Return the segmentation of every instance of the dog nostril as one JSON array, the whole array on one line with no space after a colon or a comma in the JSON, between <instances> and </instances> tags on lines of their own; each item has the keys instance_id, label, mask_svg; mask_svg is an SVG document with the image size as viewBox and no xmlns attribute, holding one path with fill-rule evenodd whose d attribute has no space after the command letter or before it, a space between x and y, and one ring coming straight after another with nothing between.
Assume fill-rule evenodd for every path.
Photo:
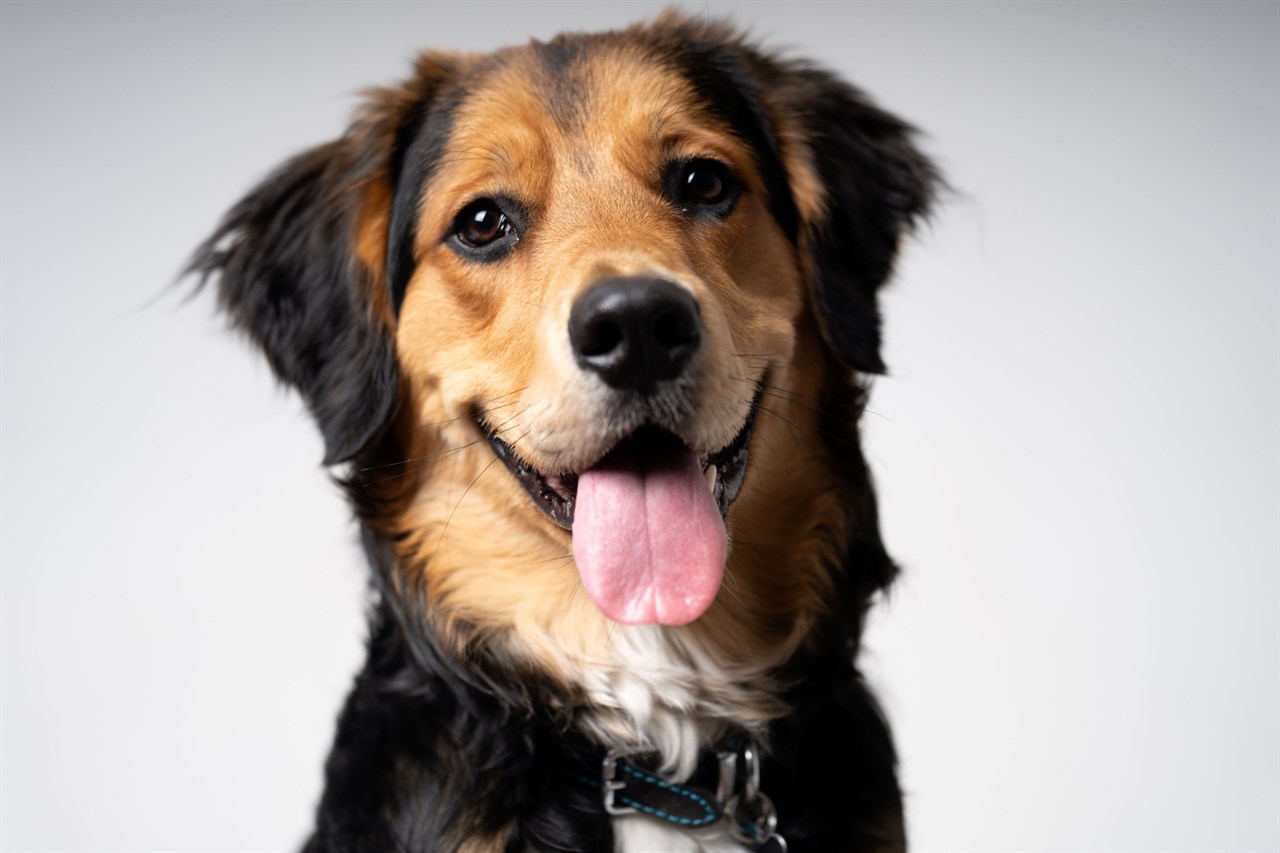
<instances>
[{"instance_id":1,"label":"dog nostril","mask_svg":"<svg viewBox=\"0 0 1280 853\"><path fill-rule=\"evenodd\" d=\"M588 324L580 338L576 343L576 349L582 356L591 357L607 355L619 347L623 342L624 334L622 328L616 323L610 321L606 318L600 318L596 322Z\"/></svg>"},{"instance_id":2,"label":"dog nostril","mask_svg":"<svg viewBox=\"0 0 1280 853\"><path fill-rule=\"evenodd\" d=\"M656 320L653 329L653 336L656 343L660 346L669 350L679 347L698 343L700 336L696 315L688 313L671 311L664 313Z\"/></svg>"}]
</instances>

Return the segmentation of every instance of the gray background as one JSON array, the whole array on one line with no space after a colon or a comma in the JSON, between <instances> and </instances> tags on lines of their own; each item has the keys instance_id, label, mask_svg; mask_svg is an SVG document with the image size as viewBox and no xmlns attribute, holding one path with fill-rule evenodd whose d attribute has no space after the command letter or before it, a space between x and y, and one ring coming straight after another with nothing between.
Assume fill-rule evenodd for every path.
<instances>
[{"instance_id":1,"label":"gray background","mask_svg":"<svg viewBox=\"0 0 1280 853\"><path fill-rule=\"evenodd\" d=\"M891 377L878 382L864 433L883 499L885 534L906 575L871 623L865 662L896 726L914 846L942 850L1274 850L1280 847L1278 725L1277 197L1279 8L1275 3L710 4L689 9L733 16L763 38L834 67L920 126L958 191L910 248L886 304ZM211 298L165 289L189 251L250 184L287 155L340 133L360 88L401 78L418 46L486 50L559 31L617 26L657 11L657 3L557 4L3 4L3 848L13 850L278 850L297 846L307 828L337 707L361 656L363 569L345 509L318 464L322 448L299 403L214 315Z\"/></svg>"}]
</instances>

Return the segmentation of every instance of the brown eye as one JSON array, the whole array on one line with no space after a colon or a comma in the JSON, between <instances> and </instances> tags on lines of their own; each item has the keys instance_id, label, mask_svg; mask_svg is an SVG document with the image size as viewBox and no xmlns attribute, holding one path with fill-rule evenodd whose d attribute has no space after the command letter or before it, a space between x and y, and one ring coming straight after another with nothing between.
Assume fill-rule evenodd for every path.
<instances>
[{"instance_id":1,"label":"brown eye","mask_svg":"<svg viewBox=\"0 0 1280 853\"><path fill-rule=\"evenodd\" d=\"M455 228L459 241L468 247L475 248L483 247L511 234L512 226L508 218L494 201L483 199L468 205L458 216L455 222Z\"/></svg>"},{"instance_id":2,"label":"brown eye","mask_svg":"<svg viewBox=\"0 0 1280 853\"><path fill-rule=\"evenodd\" d=\"M727 194L729 177L723 164L707 160L699 160L689 164L685 169L682 188L685 200L694 204L713 205L723 200Z\"/></svg>"},{"instance_id":3,"label":"brown eye","mask_svg":"<svg viewBox=\"0 0 1280 853\"><path fill-rule=\"evenodd\" d=\"M728 166L718 160L700 158L686 161L678 161L668 165L663 179L666 193L685 216L695 221L708 222L723 219L731 213L737 200L744 193L744 187Z\"/></svg>"}]
</instances>

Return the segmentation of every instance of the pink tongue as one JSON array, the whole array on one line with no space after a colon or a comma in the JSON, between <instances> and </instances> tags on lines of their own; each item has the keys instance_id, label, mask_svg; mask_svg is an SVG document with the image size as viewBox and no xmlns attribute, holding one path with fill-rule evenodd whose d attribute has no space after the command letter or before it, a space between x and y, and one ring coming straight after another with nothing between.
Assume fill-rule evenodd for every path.
<instances>
[{"instance_id":1,"label":"pink tongue","mask_svg":"<svg viewBox=\"0 0 1280 853\"><path fill-rule=\"evenodd\" d=\"M620 623L681 625L694 621L707 610L719 589L726 556L726 531L695 455L673 441L668 445L632 440L579 476L573 523L573 552L586 594L607 617Z\"/></svg>"}]
</instances>

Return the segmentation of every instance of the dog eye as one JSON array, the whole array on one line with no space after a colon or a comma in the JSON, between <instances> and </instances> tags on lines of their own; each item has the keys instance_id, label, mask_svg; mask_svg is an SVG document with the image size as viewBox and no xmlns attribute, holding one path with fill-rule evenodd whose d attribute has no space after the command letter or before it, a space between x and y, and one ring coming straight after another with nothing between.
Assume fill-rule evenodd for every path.
<instances>
[{"instance_id":1,"label":"dog eye","mask_svg":"<svg viewBox=\"0 0 1280 853\"><path fill-rule=\"evenodd\" d=\"M697 217L702 216L723 217L729 213L741 190L740 184L726 165L718 161L709 159L698 159L675 165L668 174L667 183L671 196L686 214Z\"/></svg>"},{"instance_id":2,"label":"dog eye","mask_svg":"<svg viewBox=\"0 0 1280 853\"><path fill-rule=\"evenodd\" d=\"M481 199L467 206L459 213L455 221L454 230L459 241L465 246L472 248L482 248L510 235L514 229L508 217L494 201L487 199Z\"/></svg>"},{"instance_id":3,"label":"dog eye","mask_svg":"<svg viewBox=\"0 0 1280 853\"><path fill-rule=\"evenodd\" d=\"M685 167L682 183L685 197L692 202L705 205L716 204L725 197L728 187L728 176L724 165L712 161L703 160L692 163Z\"/></svg>"}]
</instances>

